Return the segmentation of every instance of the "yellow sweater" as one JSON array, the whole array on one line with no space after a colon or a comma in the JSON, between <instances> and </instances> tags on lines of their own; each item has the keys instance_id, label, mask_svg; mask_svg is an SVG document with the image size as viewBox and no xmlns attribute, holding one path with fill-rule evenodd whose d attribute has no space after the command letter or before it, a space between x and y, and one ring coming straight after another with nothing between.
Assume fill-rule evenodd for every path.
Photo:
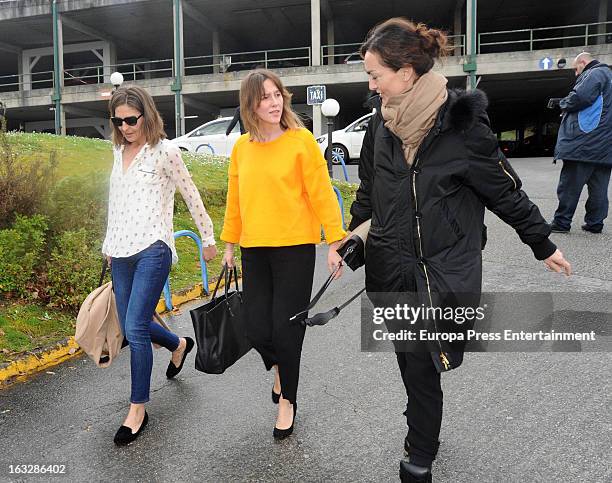
<instances>
[{"instance_id":1,"label":"yellow sweater","mask_svg":"<svg viewBox=\"0 0 612 483\"><path fill-rule=\"evenodd\" d=\"M295 130L287 130L275 140L268 142L250 142L248 133L240 137L233 148L229 169L227 203L221 240L232 243L238 243L244 247L266 246L271 247L316 243L320 242L322 224L328 244L341 239L345 236L338 202L329 178L325 160L312 134L304 128Z\"/></svg>"}]
</instances>

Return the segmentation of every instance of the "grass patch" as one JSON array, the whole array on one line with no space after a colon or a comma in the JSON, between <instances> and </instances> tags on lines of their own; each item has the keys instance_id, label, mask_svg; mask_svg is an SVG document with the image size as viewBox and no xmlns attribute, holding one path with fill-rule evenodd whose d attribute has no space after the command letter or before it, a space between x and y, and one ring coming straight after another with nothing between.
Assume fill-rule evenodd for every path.
<instances>
[{"instance_id":1,"label":"grass patch","mask_svg":"<svg viewBox=\"0 0 612 483\"><path fill-rule=\"evenodd\" d=\"M106 215L104 199L100 204L86 202L85 191L94 199L99 199L102 192L108 193L107 184L113 161L112 146L110 142L96 139L28 133L8 133L7 138L17 161L25 163L50 156L53 152L58 160L57 175L57 189L64 193L64 198L58 198L56 209L49 212L51 226L58 227L50 233L46 256L40 256L40 265L33 273L46 276L45 263L64 230L74 230L83 226L86 219L95 225L90 232L95 235L95 245L101 247L100 231ZM40 304L38 300L24 300L6 299L0 302L0 362L8 360L18 353L31 350L73 334L75 325L75 306L71 313ZM226 158L185 153L183 157L213 222L219 255L207 265L209 282L214 281L220 272L224 243L218 239L222 229L227 191L227 174L228 162ZM179 262L172 269L170 276L171 291L176 292L190 288L201 281L201 269L196 245L190 238L181 238L176 241ZM181 196L177 194L174 218L174 231L186 229L199 233ZM333 182L340 190L344 200L345 224L350 220L349 209L355 194L356 186L340 181ZM76 295L80 294L78 288L85 294L92 288L74 287ZM92 188L92 179L99 180L97 191ZM76 226L69 226L71 220L76 220ZM100 268L103 261L100 252ZM99 269L89 267L92 272Z\"/></svg>"},{"instance_id":2,"label":"grass patch","mask_svg":"<svg viewBox=\"0 0 612 483\"><path fill-rule=\"evenodd\" d=\"M75 326L75 320L73 316L67 313L31 304L13 303L9 305L0 305L0 362L9 361L16 354L42 347L74 334Z\"/></svg>"}]
</instances>

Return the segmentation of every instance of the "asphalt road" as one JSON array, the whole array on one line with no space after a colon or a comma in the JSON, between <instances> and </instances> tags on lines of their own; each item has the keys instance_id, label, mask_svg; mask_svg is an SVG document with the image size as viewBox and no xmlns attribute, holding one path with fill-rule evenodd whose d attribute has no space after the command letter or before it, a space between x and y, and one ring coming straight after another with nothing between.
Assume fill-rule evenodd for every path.
<instances>
[{"instance_id":1,"label":"asphalt road","mask_svg":"<svg viewBox=\"0 0 612 483\"><path fill-rule=\"evenodd\" d=\"M0 481L25 481L35 478L9 474L9 464L65 464L66 475L36 479L58 481L396 481L398 464L403 452L405 394L393 354L360 352L360 305L355 302L327 326L308 329L304 347L295 435L278 444L271 438L276 412L270 398L272 379L253 350L223 375L207 375L194 370L192 357L176 381L166 381L164 374L169 357L161 350L156 352L149 409L150 425L136 442L126 448L115 448L112 439L126 412L129 392L129 358L125 352L112 367L102 370L85 358L72 360L28 381L0 391ZM462 367L443 376L445 411L438 459L434 466L434 482L612 481L612 407L610 378L612 355L604 352L578 353L468 353ZM574 266L575 275L568 279L546 271L510 228L488 214L489 240L484 255L484 290L496 291L594 292L594 300L609 301L612 290L611 255L612 231L608 225L600 236L584 233L579 228L585 210L580 206L572 233L552 236ZM527 159L513 161L527 191L549 220L556 206L555 188L560 166L553 166L548 159ZM346 275L333 285L321 306L325 308L339 304L363 284L363 269ZM167 321L180 334L192 334L187 306ZM320 247L315 287L325 278L324 249Z\"/></svg>"}]
</instances>

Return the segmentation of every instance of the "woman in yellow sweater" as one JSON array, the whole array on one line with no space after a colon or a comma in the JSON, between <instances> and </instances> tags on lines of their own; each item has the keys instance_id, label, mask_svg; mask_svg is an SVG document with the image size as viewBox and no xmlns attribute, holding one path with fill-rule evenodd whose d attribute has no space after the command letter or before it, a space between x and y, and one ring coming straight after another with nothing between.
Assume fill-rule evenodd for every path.
<instances>
[{"instance_id":1,"label":"woman in yellow sweater","mask_svg":"<svg viewBox=\"0 0 612 483\"><path fill-rule=\"evenodd\" d=\"M240 110L247 132L235 144L231 157L226 212L221 239L227 243L223 262L233 268L235 244L240 243L242 258L244 314L247 318L249 340L262 357L267 370L275 368L275 378L272 394L273 402L280 404L273 434L276 439L283 439L292 433L297 405L296 400L301 352L305 329L290 317L307 306L311 294L315 262L315 245L321 241L321 224L329 245L328 266L332 272L342 260L336 251L344 235L340 211L328 174L325 161L313 136L303 125L290 106L291 96L274 73L267 70L254 70L242 82L240 92Z\"/></svg>"}]
</instances>

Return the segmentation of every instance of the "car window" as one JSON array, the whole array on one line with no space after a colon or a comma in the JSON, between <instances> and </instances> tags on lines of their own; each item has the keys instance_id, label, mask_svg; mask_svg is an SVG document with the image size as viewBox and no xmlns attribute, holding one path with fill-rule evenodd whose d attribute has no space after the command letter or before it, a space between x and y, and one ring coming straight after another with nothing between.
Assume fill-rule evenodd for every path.
<instances>
[{"instance_id":1,"label":"car window","mask_svg":"<svg viewBox=\"0 0 612 483\"><path fill-rule=\"evenodd\" d=\"M240 134L240 127L239 123L236 123L236 124L232 130L231 133L234 134ZM229 126L229 121L228 124ZM226 127L227 129L227 124Z\"/></svg>"},{"instance_id":2,"label":"car window","mask_svg":"<svg viewBox=\"0 0 612 483\"><path fill-rule=\"evenodd\" d=\"M368 117L357 123L349 129L347 129L347 132L357 132L366 130L368 122L369 122L370 118Z\"/></svg>"},{"instance_id":3,"label":"car window","mask_svg":"<svg viewBox=\"0 0 612 483\"><path fill-rule=\"evenodd\" d=\"M203 126L193 133L190 137L201 136L213 135L220 134L224 134L229 124L230 120L224 120L222 121L216 122Z\"/></svg>"}]
</instances>

